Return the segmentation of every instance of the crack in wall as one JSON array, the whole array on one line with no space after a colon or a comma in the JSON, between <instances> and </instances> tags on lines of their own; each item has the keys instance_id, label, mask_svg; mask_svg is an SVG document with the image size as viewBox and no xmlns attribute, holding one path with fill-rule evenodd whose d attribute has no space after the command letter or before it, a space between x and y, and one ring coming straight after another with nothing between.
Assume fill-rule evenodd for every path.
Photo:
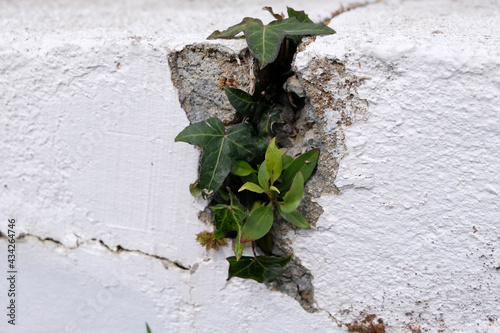
<instances>
[{"instance_id":1,"label":"crack in wall","mask_svg":"<svg viewBox=\"0 0 500 333\"><path fill-rule=\"evenodd\" d=\"M187 271L191 274L195 273L199 265L200 264L196 263L191 266L187 266L183 264L178 261L173 261L165 257L157 255L151 254L138 250L133 250L124 248L118 244L115 249L113 249L101 240L95 238L85 241L78 241L76 246L72 247L68 246L57 240L50 237L42 237L35 235L27 233L21 233L17 238L17 240L22 240L28 238L32 238L37 240L42 243L48 242L54 244L59 247L63 248L67 250L74 250L80 247L82 244L90 242L98 243L101 246L114 254L119 254L123 252L134 253L156 259L161 261L165 269L175 268L183 271ZM0 232L0 239L8 239L4 234Z\"/></svg>"}]
</instances>

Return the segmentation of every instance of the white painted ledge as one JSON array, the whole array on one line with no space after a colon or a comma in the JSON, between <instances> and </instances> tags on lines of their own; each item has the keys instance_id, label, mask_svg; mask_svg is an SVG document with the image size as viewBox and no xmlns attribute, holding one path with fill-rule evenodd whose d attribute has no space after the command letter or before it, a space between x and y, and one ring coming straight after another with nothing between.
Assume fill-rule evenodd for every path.
<instances>
[{"instance_id":1,"label":"white painted ledge","mask_svg":"<svg viewBox=\"0 0 500 333\"><path fill-rule=\"evenodd\" d=\"M256 283L236 279L226 282L226 258L231 249L207 253L193 240L196 233L207 228L196 216L205 203L191 197L186 188L196 177L198 151L188 145L173 143L174 136L188 124L170 79L167 52L204 39L212 31L240 21L243 16L267 17L259 8L267 4L284 11L285 7L277 1L263 2L185 1L165 6L158 1L128 2L17 2L0 3L0 117L2 162L0 166L0 231L5 235L7 218L17 219L17 232L33 235L18 241L19 269L18 324L15 329L0 319L0 331L95 332L142 332L146 320L155 332L271 331L306 332L343 332L326 312L345 324L368 312L383 319L389 332L399 332L418 327L432 331L500 332L499 313L500 259L498 255L500 208L500 133L500 37L498 1L396 1L372 4L335 17L330 24L338 34L319 38L296 57L296 67L307 76L309 60L320 57L345 62L348 73L369 78L357 93L369 102L369 116L345 129L346 149L336 182L341 194L318 199L325 211L315 230L298 232L294 240L295 253L313 274L316 300L322 311L310 315L295 300ZM288 5L305 10L317 21L339 8L336 1L327 8L321 1L294 2ZM6 280L0 279L0 293L6 291ZM241 43L224 42L228 47L241 48ZM130 251L113 252L118 245ZM48 237L61 243L39 241Z\"/></svg>"}]
</instances>

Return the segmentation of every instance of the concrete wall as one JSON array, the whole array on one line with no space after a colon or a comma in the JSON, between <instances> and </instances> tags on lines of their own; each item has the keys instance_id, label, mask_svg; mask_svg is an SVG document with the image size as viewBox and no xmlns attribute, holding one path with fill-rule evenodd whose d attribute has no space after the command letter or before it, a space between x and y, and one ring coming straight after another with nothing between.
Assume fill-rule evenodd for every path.
<instances>
[{"instance_id":1,"label":"concrete wall","mask_svg":"<svg viewBox=\"0 0 500 333\"><path fill-rule=\"evenodd\" d=\"M0 279L1 332L145 332L144 321L156 332L368 332L377 330L391 332L500 332L500 226L500 132L500 3L496 1L375 1L332 18L329 24L338 34L317 39L300 49L293 66L324 126L321 140L336 140L325 153L336 163L330 175L336 191L321 191L315 200L323 211L313 230L291 230L287 235L295 255L313 276L314 310L307 312L293 297L256 282L236 279L226 282L228 248L207 252L195 242L195 234L211 227L197 218L206 203L189 195L188 185L196 179L198 150L172 140L189 123L171 79L167 56L189 44L200 43L214 30L239 22L243 16L271 18L259 9L266 4L285 11L282 2L208 1L74 2L26 1L0 2L0 201L2 269L7 272L8 219L16 219L16 327L6 323L8 280ZM340 8L340 2L290 1L288 6L305 10L318 22ZM211 43L237 54L245 46L241 41Z\"/></svg>"}]
</instances>

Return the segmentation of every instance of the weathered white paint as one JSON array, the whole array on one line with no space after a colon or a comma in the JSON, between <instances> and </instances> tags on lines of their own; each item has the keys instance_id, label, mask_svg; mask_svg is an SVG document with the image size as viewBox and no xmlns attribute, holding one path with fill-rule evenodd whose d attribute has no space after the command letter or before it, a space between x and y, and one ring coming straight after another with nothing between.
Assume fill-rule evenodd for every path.
<instances>
[{"instance_id":1,"label":"weathered white paint","mask_svg":"<svg viewBox=\"0 0 500 333\"><path fill-rule=\"evenodd\" d=\"M407 325L433 331L499 332L500 298L500 258L497 252L500 244L500 177L500 39L498 3L477 2L474 6L463 3L407 2L392 6L378 4L341 15L332 24L339 34L335 37L319 39L297 56L296 65L300 71L313 56L346 61L348 72L368 78L359 91L359 97L370 101L369 117L345 129L347 154L341 162L336 182L341 194L324 196L319 200L325 211L314 232L301 232L295 239L295 252L313 272L317 300L320 306L348 322L363 312L376 314L399 332ZM349 314L340 314L340 310L348 310Z\"/></svg>"},{"instance_id":2,"label":"weathered white paint","mask_svg":"<svg viewBox=\"0 0 500 333\"><path fill-rule=\"evenodd\" d=\"M7 217L17 219L17 232L33 235L18 241L19 284L18 325L14 330L0 316L1 331L140 332L147 320L155 332L264 331L343 332L327 314L348 323L364 312L383 317L389 331L402 332L411 325L435 331L498 332L500 271L498 253L500 208L499 201L500 138L499 131L500 52L498 1L444 1L377 3L342 14L329 23L339 34L329 37L319 37L297 56L297 67L307 75L306 65L311 57L325 57L346 62L349 73L370 78L358 93L370 103L369 117L346 128L346 150L336 183L341 194L318 199L325 210L315 230L293 234L295 253L313 273L317 304L324 310L310 315L296 301L252 281L226 280L228 250L207 253L194 241L194 234L209 227L196 219L205 202L191 198L186 188L196 177L198 150L172 140L188 123L168 75L167 52L201 40L212 31L239 21L244 16L268 17L259 10L264 4L285 10L279 2L176 1L164 6L160 1L77 3L20 1L0 3L0 114L2 162L0 166L0 230L5 234ZM317 21L338 8L338 3L294 1L287 4L306 11ZM242 48L242 42L222 42L229 47ZM0 292L3 296L7 282L0 278ZM98 241L114 250L118 246L131 251L113 252ZM179 269L174 261L190 269ZM41 241L47 237L61 242Z\"/></svg>"}]
</instances>

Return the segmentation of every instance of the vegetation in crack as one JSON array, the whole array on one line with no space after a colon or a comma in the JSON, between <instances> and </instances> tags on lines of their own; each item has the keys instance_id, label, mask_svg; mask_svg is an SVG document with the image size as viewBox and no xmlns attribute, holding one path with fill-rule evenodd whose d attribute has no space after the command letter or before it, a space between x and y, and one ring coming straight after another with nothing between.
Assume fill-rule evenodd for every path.
<instances>
[{"instance_id":1,"label":"vegetation in crack","mask_svg":"<svg viewBox=\"0 0 500 333\"><path fill-rule=\"evenodd\" d=\"M227 243L226 238L232 238L235 256L227 258L229 265L228 280L234 277L247 278L262 282L273 281L284 272L284 267L292 258L291 254L286 257L271 257L272 241L269 231L278 215L290 223L302 229L309 229L310 225L297 209L302 201L305 183L314 172L320 153L319 149L313 149L298 156L289 156L287 147L283 147L280 143L288 134L282 127L293 120L294 114L304 102L299 96L284 91L283 85L292 74L291 61L303 36L330 34L336 32L323 24L314 24L304 12L287 7L287 18L282 14L275 14L270 7L263 7L276 19L266 25L256 18L244 18L242 22L222 31L214 31L207 39L224 39L245 38L250 52L259 64L253 91L249 92L230 87L224 88L228 101L242 117L242 121L227 128L219 118L213 118L190 125L178 134L175 140L197 145L203 150L201 160L198 180L190 186L190 192L209 201L215 231L205 231L197 234L197 240L208 249L217 249ZM242 256L245 246L252 246L253 256ZM266 255L257 255L258 249Z\"/></svg>"}]
</instances>

